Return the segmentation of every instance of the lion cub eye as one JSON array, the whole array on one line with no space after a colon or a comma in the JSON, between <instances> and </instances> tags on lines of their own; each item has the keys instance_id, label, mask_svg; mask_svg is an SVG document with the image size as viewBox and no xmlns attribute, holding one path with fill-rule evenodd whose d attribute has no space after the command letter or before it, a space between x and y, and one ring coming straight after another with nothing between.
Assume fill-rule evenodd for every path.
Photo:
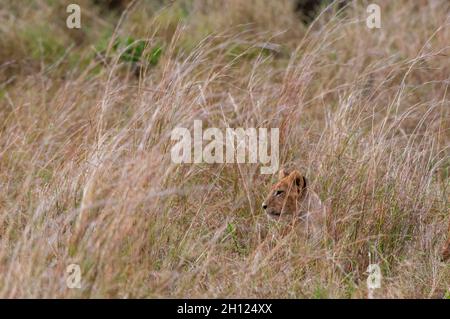
<instances>
[{"instance_id":1,"label":"lion cub eye","mask_svg":"<svg viewBox=\"0 0 450 319\"><path fill-rule=\"evenodd\" d=\"M283 194L285 192L282 190L277 190L275 194L275 196L279 196Z\"/></svg>"}]
</instances>

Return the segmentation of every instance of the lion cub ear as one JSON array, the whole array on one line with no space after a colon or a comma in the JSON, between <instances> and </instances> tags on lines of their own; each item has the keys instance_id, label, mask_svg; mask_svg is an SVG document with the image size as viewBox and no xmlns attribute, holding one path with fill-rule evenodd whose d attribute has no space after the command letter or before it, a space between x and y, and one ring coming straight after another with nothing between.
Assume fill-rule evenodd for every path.
<instances>
[{"instance_id":1,"label":"lion cub ear","mask_svg":"<svg viewBox=\"0 0 450 319\"><path fill-rule=\"evenodd\" d=\"M289 176L289 175L288 171L284 168L281 168L279 171L278 176L279 180L280 180L288 176Z\"/></svg>"},{"instance_id":2,"label":"lion cub ear","mask_svg":"<svg viewBox=\"0 0 450 319\"><path fill-rule=\"evenodd\" d=\"M306 178L297 170L295 170L289 174L289 178L293 185L299 189L299 191L304 190L302 189L306 188Z\"/></svg>"}]
</instances>

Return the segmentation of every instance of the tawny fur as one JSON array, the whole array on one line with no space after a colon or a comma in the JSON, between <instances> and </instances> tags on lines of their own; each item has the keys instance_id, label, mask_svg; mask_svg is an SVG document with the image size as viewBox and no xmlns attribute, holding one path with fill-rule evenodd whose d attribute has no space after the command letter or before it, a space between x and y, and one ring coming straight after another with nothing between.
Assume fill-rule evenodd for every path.
<instances>
[{"instance_id":1,"label":"tawny fur","mask_svg":"<svg viewBox=\"0 0 450 319\"><path fill-rule=\"evenodd\" d=\"M271 189L263 205L263 209L265 210L269 217L279 220L299 220L305 223L306 227L316 234L320 233L324 230L326 213L326 209L319 197L313 190L307 179L296 169L289 173L282 168L279 173L279 180Z\"/></svg>"}]
</instances>

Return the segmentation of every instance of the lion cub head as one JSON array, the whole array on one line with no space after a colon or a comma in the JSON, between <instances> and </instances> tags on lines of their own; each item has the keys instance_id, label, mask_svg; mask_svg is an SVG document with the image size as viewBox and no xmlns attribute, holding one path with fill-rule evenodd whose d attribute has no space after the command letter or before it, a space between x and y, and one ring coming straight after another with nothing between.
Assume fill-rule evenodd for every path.
<instances>
[{"instance_id":1,"label":"lion cub head","mask_svg":"<svg viewBox=\"0 0 450 319\"><path fill-rule=\"evenodd\" d=\"M279 173L279 180L271 189L267 197L262 206L268 216L275 219L284 218L291 218L295 215L299 214L302 200L305 198L306 194L307 180L299 171L295 170L289 173L282 168Z\"/></svg>"},{"instance_id":2,"label":"lion cub head","mask_svg":"<svg viewBox=\"0 0 450 319\"><path fill-rule=\"evenodd\" d=\"M442 261L446 261L450 259L450 240L449 240L444 248L442 252Z\"/></svg>"}]
</instances>

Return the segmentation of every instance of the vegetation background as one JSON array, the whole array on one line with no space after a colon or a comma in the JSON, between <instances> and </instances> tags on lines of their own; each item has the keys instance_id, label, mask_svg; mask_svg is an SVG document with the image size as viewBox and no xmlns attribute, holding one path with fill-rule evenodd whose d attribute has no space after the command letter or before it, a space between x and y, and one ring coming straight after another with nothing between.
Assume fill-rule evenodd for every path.
<instances>
[{"instance_id":1,"label":"vegetation background","mask_svg":"<svg viewBox=\"0 0 450 319\"><path fill-rule=\"evenodd\" d=\"M450 69L450 3L446 0L412 1L375 1L381 6L382 28L373 30L366 27L368 1L349 1L341 12L334 6L309 23L301 21L292 1L235 0L113 1L76 0L81 8L81 29L66 28L66 6L74 1L56 0L0 1L0 297L47 297L117 298L190 297L367 298L366 270L369 263L379 263L383 275L382 286L374 292L377 298L449 298L450 266L440 261L440 251L446 239L449 219ZM269 222L259 207L276 176L259 175L259 164L175 165L170 160L170 133L175 126L192 127L194 119L201 119L207 127L280 127L280 163L295 165L307 175L318 194L331 207L327 222L328 234L319 245L311 244L298 228ZM73 262L81 267L81 289L68 289L66 267Z\"/></svg>"}]
</instances>

